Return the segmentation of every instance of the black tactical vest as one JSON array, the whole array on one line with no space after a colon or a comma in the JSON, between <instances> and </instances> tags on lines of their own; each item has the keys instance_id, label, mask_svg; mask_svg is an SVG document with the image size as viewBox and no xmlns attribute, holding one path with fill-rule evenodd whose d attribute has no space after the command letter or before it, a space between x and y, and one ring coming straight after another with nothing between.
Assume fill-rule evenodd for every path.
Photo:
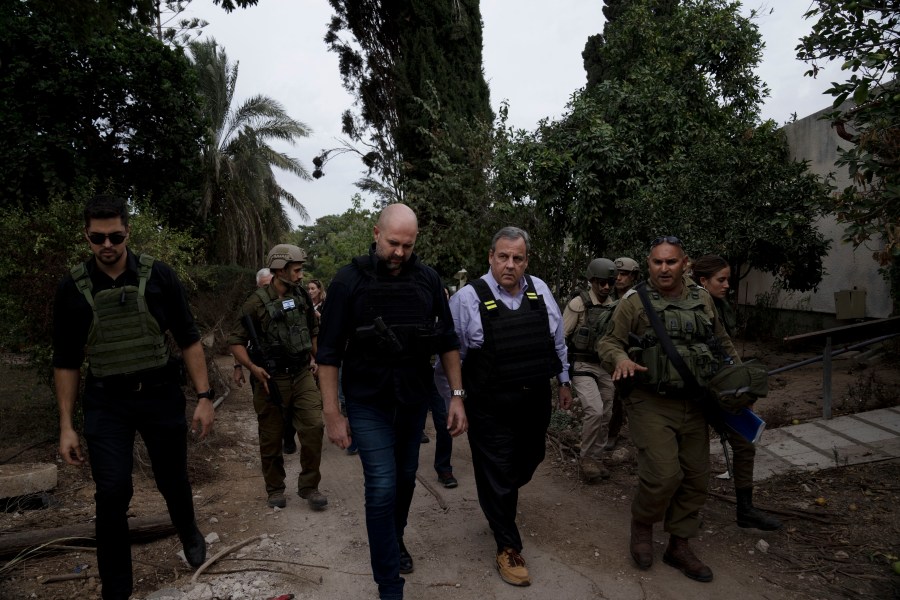
<instances>
[{"instance_id":1,"label":"black tactical vest","mask_svg":"<svg viewBox=\"0 0 900 600\"><path fill-rule=\"evenodd\" d=\"M92 308L93 318L86 345L90 371L94 377L102 378L112 376L133 374L162 367L168 363L169 354L164 335L146 304L145 291L155 258L142 253L139 257L139 285L102 290L94 296L86 265L82 263L72 268L71 273L76 286Z\"/></svg>"},{"instance_id":2,"label":"black tactical vest","mask_svg":"<svg viewBox=\"0 0 900 600\"><path fill-rule=\"evenodd\" d=\"M358 325L348 343L347 355L361 357L370 361L390 363L403 359L413 359L428 360L436 350L440 325L434 315L432 289L420 279L420 268L411 268L397 275L376 273L373 256L365 255L353 259L353 264L362 272L365 288L362 301L362 312L359 316Z\"/></svg>"},{"instance_id":3,"label":"black tactical vest","mask_svg":"<svg viewBox=\"0 0 900 600\"><path fill-rule=\"evenodd\" d=\"M508 309L502 301L496 300L487 282L479 278L471 282L481 302L479 308L485 338L481 348L469 349L463 364L463 379L465 388L482 391L519 386L545 384L548 379L558 375L563 367L555 349L555 342L549 331L549 318L543 297L535 292L532 279L525 275L528 287L525 298L517 310Z\"/></svg>"}]
</instances>

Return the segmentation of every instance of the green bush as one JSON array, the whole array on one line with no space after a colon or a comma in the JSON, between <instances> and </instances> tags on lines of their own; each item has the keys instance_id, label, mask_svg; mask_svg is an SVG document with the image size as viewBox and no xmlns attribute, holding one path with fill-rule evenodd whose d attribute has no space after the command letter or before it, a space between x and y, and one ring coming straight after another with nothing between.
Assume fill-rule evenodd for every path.
<instances>
[{"instance_id":1,"label":"green bush","mask_svg":"<svg viewBox=\"0 0 900 600\"><path fill-rule=\"evenodd\" d=\"M47 367L51 356L53 302L59 282L76 263L90 258L89 247L83 235L83 207L87 196L94 190L88 190L73 200L54 199L46 206L26 209L18 207L0 209L0 320L3 324L0 334L0 347L8 351L29 353L36 367ZM130 222L132 232L128 247L137 252L147 252L172 266L190 289L194 287L188 269L198 254L199 241L184 233L162 227L150 212L133 216Z\"/></svg>"}]
</instances>

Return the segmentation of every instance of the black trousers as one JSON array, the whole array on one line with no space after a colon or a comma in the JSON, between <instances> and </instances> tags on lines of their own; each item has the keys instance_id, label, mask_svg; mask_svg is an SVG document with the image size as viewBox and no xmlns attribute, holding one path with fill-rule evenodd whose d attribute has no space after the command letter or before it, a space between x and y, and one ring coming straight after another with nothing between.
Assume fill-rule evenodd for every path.
<instances>
[{"instance_id":1,"label":"black trousers","mask_svg":"<svg viewBox=\"0 0 900 600\"><path fill-rule=\"evenodd\" d=\"M466 401L466 408L469 425L468 437L472 454L474 472L480 506L494 534L498 552L507 546L521 552L523 545L515 520L517 512L518 490L530 481L536 469L545 457L545 437L552 410L549 380L538 385L500 391L486 391L472 390Z\"/></svg>"},{"instance_id":2,"label":"black trousers","mask_svg":"<svg viewBox=\"0 0 900 600\"><path fill-rule=\"evenodd\" d=\"M135 433L139 431L149 454L157 487L165 499L172 522L180 534L192 533L195 519L191 488L187 473L187 424L185 416L185 396L175 383L157 383L143 386L137 391L87 385L84 396L85 433L93 478L95 482L97 559L103 600L128 599L133 589L131 553L127 513L133 493L132 474Z\"/></svg>"}]
</instances>

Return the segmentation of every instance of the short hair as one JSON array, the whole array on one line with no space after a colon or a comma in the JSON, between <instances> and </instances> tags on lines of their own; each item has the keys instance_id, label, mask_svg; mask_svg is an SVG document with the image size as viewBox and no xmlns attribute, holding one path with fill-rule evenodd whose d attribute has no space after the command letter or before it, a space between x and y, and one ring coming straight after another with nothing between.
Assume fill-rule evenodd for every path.
<instances>
[{"instance_id":1,"label":"short hair","mask_svg":"<svg viewBox=\"0 0 900 600\"><path fill-rule=\"evenodd\" d=\"M263 278L272 276L272 271L268 268L261 268L256 274L256 283L258 287Z\"/></svg>"},{"instance_id":2,"label":"short hair","mask_svg":"<svg viewBox=\"0 0 900 600\"><path fill-rule=\"evenodd\" d=\"M499 230L493 237L490 248L491 252L495 252L497 241L502 238L514 241L518 239L523 239L526 246L526 257L531 250L531 243L529 234L525 231L517 227L512 226L508 226Z\"/></svg>"},{"instance_id":3,"label":"short hair","mask_svg":"<svg viewBox=\"0 0 900 600\"><path fill-rule=\"evenodd\" d=\"M698 284L701 278L710 279L717 273L723 269L729 266L728 262L719 255L712 254L708 254L699 258L692 262L692 276Z\"/></svg>"},{"instance_id":4,"label":"short hair","mask_svg":"<svg viewBox=\"0 0 900 600\"><path fill-rule=\"evenodd\" d=\"M92 197L87 201L83 213L85 228L88 228L92 219L99 219L120 218L124 226L128 226L129 217L130 217L126 200L121 197L108 194L100 194Z\"/></svg>"}]
</instances>

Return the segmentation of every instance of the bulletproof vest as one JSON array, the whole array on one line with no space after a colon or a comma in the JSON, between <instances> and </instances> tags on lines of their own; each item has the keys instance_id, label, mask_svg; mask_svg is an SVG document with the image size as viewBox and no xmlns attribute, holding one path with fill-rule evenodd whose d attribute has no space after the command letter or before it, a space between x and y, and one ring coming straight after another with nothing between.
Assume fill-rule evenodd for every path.
<instances>
[{"instance_id":1,"label":"bulletproof vest","mask_svg":"<svg viewBox=\"0 0 900 600\"><path fill-rule=\"evenodd\" d=\"M464 387L481 390L542 383L559 374L562 368L561 362L556 352L554 340L550 334L548 313L543 297L534 291L534 285L530 276L526 275L528 290L523 301L517 310L513 310L494 298L487 282L482 279L471 281L480 301L479 308L485 340L480 348L469 350L463 364Z\"/></svg>"},{"instance_id":2,"label":"bulletproof vest","mask_svg":"<svg viewBox=\"0 0 900 600\"><path fill-rule=\"evenodd\" d=\"M725 329L729 336L733 336L737 326L737 320L733 309L726 301L718 298L713 298L716 309L720 319Z\"/></svg>"},{"instance_id":3,"label":"bulletproof vest","mask_svg":"<svg viewBox=\"0 0 900 600\"><path fill-rule=\"evenodd\" d=\"M720 367L720 361L710 347L711 340L715 340L713 324L705 311L705 306L698 287L692 284L689 288L688 298L682 299L666 299L654 290L646 290L652 305L674 345L700 386L704 386ZM662 391L668 388L682 389L686 387L685 382L667 356L661 344L657 342L648 347L640 349L637 353L639 363L649 369L639 375L638 382ZM652 329L647 330L652 334Z\"/></svg>"},{"instance_id":4,"label":"bulletproof vest","mask_svg":"<svg viewBox=\"0 0 900 600\"><path fill-rule=\"evenodd\" d=\"M157 321L148 310L145 297L146 287L155 258L145 254L139 256L139 283L137 287L131 285L103 290L93 296L92 284L84 262L71 269L72 276L78 290L84 295L93 312L93 320L87 337L87 354L91 373L98 378L120 375L132 374L166 366L169 354L165 339Z\"/></svg>"},{"instance_id":5,"label":"bulletproof vest","mask_svg":"<svg viewBox=\"0 0 900 600\"><path fill-rule=\"evenodd\" d=\"M376 272L371 255L356 257L353 262L362 272L366 282L358 324L349 341L348 354L363 357L368 360L378 362L394 362L399 359L417 358L427 360L437 350L437 334L440 325L434 315L431 291L420 278L420 269L413 268L396 275L380 274Z\"/></svg>"},{"instance_id":6,"label":"bulletproof vest","mask_svg":"<svg viewBox=\"0 0 900 600\"><path fill-rule=\"evenodd\" d=\"M298 286L298 293L282 298L271 298L266 288L260 288L254 292L264 305L266 313L261 320L262 332L260 342L264 355L275 362L278 368L288 367L298 359L304 359L313 346L307 319L307 311L311 303L305 290Z\"/></svg>"},{"instance_id":7,"label":"bulletproof vest","mask_svg":"<svg viewBox=\"0 0 900 600\"><path fill-rule=\"evenodd\" d=\"M582 300L585 312L585 322L572 333L568 342L571 350L570 354L571 360L577 360L585 362L599 363L600 359L595 350L596 344L605 332L616 303L604 305L593 303L589 292L581 290L578 294Z\"/></svg>"}]
</instances>

